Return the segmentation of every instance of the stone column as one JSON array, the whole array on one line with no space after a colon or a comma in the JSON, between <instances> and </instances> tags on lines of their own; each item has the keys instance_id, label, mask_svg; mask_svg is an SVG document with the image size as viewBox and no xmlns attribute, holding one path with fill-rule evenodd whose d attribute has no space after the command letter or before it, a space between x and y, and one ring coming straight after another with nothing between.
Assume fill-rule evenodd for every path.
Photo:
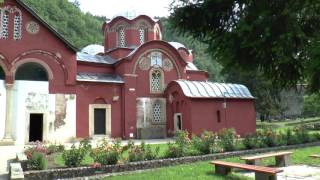
<instances>
[{"instance_id":1,"label":"stone column","mask_svg":"<svg viewBox=\"0 0 320 180\"><path fill-rule=\"evenodd\" d=\"M14 141L12 137L12 113L13 95L12 97L13 91L13 84L6 84L6 114L5 125L5 129L4 138L0 141L0 145L13 145L14 143Z\"/></svg>"}]
</instances>

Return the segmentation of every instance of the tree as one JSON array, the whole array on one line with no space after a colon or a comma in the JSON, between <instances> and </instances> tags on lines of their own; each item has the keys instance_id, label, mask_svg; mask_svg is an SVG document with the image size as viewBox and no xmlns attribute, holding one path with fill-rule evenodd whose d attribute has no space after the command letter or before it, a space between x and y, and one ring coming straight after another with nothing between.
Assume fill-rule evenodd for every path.
<instances>
[{"instance_id":1,"label":"tree","mask_svg":"<svg viewBox=\"0 0 320 180\"><path fill-rule=\"evenodd\" d=\"M287 87L295 87L298 82L308 82L310 88L314 91L319 91L320 85L320 38L319 34L320 22L320 1L306 0L191 0L175 0L172 6L172 14L169 19L172 25L177 28L181 34L189 34L207 44L211 55L223 66L225 71L234 66L243 71L248 71L253 70L261 73L266 78L272 82L273 86L278 88Z\"/></svg>"}]
</instances>

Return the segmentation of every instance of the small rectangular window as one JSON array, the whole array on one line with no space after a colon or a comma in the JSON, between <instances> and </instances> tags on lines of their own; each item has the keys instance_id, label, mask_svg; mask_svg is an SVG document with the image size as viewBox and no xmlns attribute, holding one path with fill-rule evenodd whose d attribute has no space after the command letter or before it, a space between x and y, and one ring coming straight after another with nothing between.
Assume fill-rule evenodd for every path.
<instances>
[{"instance_id":1,"label":"small rectangular window","mask_svg":"<svg viewBox=\"0 0 320 180\"><path fill-rule=\"evenodd\" d=\"M220 123L221 121L221 117L219 109L216 113L217 115L217 122Z\"/></svg>"}]
</instances>

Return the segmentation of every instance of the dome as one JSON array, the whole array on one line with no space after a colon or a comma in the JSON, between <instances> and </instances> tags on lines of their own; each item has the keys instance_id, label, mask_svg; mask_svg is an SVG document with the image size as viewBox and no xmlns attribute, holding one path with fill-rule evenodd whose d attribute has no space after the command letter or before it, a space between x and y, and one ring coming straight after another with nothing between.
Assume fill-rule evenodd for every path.
<instances>
[{"instance_id":1,"label":"dome","mask_svg":"<svg viewBox=\"0 0 320 180\"><path fill-rule=\"evenodd\" d=\"M92 55L96 55L100 53L104 53L104 46L99 45L95 44L91 44L93 45L89 45L85 47L80 51L83 53L84 53Z\"/></svg>"}]
</instances>

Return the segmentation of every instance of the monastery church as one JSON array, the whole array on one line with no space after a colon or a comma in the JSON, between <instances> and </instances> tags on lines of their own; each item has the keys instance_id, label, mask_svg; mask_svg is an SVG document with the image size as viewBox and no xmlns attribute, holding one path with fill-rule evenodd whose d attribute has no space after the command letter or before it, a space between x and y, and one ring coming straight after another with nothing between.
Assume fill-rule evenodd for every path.
<instances>
[{"instance_id":1,"label":"monastery church","mask_svg":"<svg viewBox=\"0 0 320 180\"><path fill-rule=\"evenodd\" d=\"M116 17L102 25L102 31L104 35L104 46L96 45L90 45L79 51L42 19L29 7L21 0L5 0L0 6L0 145L21 145L36 141L55 142L69 142L75 138L118 138L150 139L172 137L177 130L186 130L193 134L199 135L205 130L216 132L223 128L233 128L241 135L255 132L256 128L255 119L254 98L245 86L237 84L217 83L208 81L208 73L199 69L195 66L192 52L183 45L177 42L166 42L162 40L162 28L161 23L145 15L141 15L134 18Z\"/></svg>"}]
</instances>

